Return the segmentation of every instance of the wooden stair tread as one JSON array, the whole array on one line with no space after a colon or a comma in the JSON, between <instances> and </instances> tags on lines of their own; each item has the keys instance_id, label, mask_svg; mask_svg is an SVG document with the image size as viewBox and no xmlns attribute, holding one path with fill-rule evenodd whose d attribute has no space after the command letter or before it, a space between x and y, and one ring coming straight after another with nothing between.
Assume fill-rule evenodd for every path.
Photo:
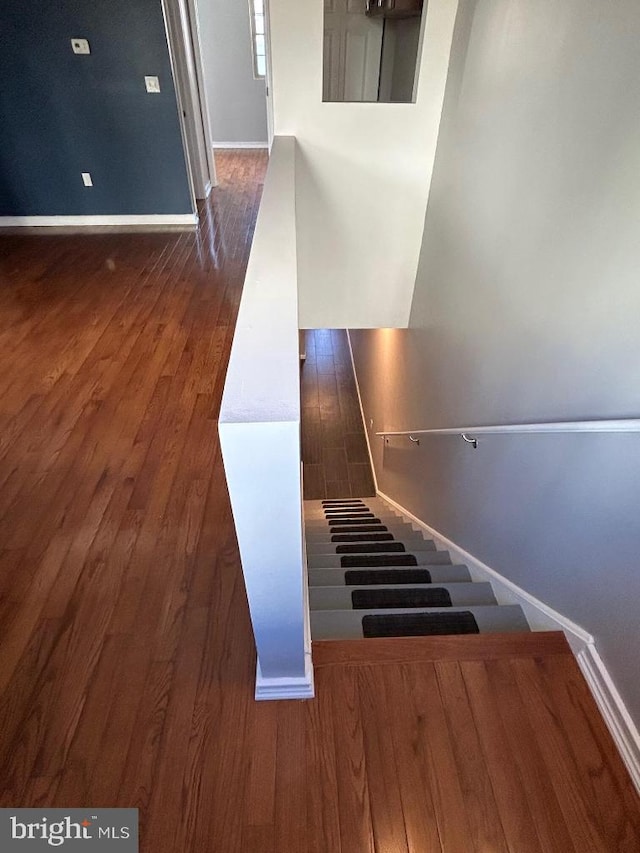
<instances>
[{"instance_id":1,"label":"wooden stair tread","mask_svg":"<svg viewBox=\"0 0 640 853\"><path fill-rule=\"evenodd\" d=\"M421 661L429 662L441 660L482 660L506 658L541 657L553 655L572 654L563 632L519 632L506 634L450 635L423 637L406 637L315 641L312 645L312 655L314 667L350 664L382 664Z\"/></svg>"}]
</instances>

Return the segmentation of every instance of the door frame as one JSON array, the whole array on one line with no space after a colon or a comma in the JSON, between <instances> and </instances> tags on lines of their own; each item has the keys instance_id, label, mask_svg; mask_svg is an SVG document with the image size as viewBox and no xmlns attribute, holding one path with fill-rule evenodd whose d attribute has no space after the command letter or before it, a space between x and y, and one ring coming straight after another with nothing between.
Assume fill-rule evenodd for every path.
<instances>
[{"instance_id":1,"label":"door frame","mask_svg":"<svg viewBox=\"0 0 640 853\"><path fill-rule=\"evenodd\" d=\"M196 0L161 0L170 60L178 108L178 115L183 141L183 145L192 199L196 210L195 199L207 199L212 187L217 185L215 164L208 107L206 100L199 35L197 28L197 11Z\"/></svg>"},{"instance_id":2,"label":"door frame","mask_svg":"<svg viewBox=\"0 0 640 853\"><path fill-rule=\"evenodd\" d=\"M272 70L271 38L270 25L270 4L269 0L264 0L265 20L265 56L266 64L265 87L267 122L268 150L271 151L274 135L274 114L273 103ZM252 12L250 7L250 13Z\"/></svg>"}]
</instances>

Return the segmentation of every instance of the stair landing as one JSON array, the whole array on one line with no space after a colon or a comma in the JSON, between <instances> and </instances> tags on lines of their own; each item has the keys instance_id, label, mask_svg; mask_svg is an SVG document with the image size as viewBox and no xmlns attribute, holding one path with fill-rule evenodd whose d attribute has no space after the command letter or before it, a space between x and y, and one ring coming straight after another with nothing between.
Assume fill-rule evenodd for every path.
<instances>
[{"instance_id":1,"label":"stair landing","mask_svg":"<svg viewBox=\"0 0 640 853\"><path fill-rule=\"evenodd\" d=\"M297 776L309 804L316 803L307 814L322 814L308 829L319 850L469 851L480 850L549 853L636 853L640 848L640 809L637 795L562 633L530 633L518 634L314 642L316 697L307 718L311 724L305 728L307 764ZM288 742L297 735L287 728Z\"/></svg>"},{"instance_id":2,"label":"stair landing","mask_svg":"<svg viewBox=\"0 0 640 853\"><path fill-rule=\"evenodd\" d=\"M365 665L369 664L431 662L437 661L492 660L528 657L540 657L573 654L563 632L514 632L509 634L459 635L447 635L424 637L371 638L364 642L360 640L344 640L314 641L313 646L314 668L340 664Z\"/></svg>"}]
</instances>

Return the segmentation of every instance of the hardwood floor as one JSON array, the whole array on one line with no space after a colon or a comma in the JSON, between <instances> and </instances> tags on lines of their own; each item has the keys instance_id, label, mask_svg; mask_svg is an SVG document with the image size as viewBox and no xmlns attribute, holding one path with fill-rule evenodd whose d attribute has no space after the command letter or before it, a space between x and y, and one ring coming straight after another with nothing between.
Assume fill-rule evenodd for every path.
<instances>
[{"instance_id":1,"label":"hardwood floor","mask_svg":"<svg viewBox=\"0 0 640 853\"><path fill-rule=\"evenodd\" d=\"M254 664L249 622L217 438L217 418L229 350L266 163L266 154L250 152L218 155L223 181L204 210L199 232L179 235L4 236L0 247L0 426L0 759L3 805L129 802L142 808L146 850L199 849L190 838L201 766L216 766L219 742L210 738L210 724L229 700L226 684L240 680L249 696ZM191 773L197 784L178 810ZM172 841L178 831L190 837L184 844Z\"/></svg>"},{"instance_id":2,"label":"hardwood floor","mask_svg":"<svg viewBox=\"0 0 640 853\"><path fill-rule=\"evenodd\" d=\"M306 330L306 359L301 367L302 433L302 457L304 465L304 496L306 500L374 496L375 491L346 333L342 330Z\"/></svg>"},{"instance_id":3,"label":"hardwood floor","mask_svg":"<svg viewBox=\"0 0 640 853\"><path fill-rule=\"evenodd\" d=\"M254 703L255 657L241 571L217 439L216 417L265 165L263 152L218 154L221 184L207 206L197 235L0 236L0 786L0 806L134 806L139 808L143 853L348 853L392 851L637 851L640 847L638 801L571 656L556 638L472 647L405 645L362 641L357 651L342 643L315 645L317 699L306 702Z\"/></svg>"},{"instance_id":4,"label":"hardwood floor","mask_svg":"<svg viewBox=\"0 0 640 853\"><path fill-rule=\"evenodd\" d=\"M549 853L638 851L640 842L638 799L563 637L531 634L515 637L511 649L497 636L318 642L314 647L317 699L303 703L254 704L249 712L250 729L256 734L245 793L243 841L233 850L272 851L435 853L498 851Z\"/></svg>"}]
</instances>

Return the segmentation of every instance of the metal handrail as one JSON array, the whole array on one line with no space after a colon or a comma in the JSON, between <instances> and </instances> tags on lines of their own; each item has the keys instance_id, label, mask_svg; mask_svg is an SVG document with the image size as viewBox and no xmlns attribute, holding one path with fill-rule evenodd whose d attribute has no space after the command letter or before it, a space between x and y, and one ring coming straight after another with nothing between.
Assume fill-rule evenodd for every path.
<instances>
[{"instance_id":1,"label":"metal handrail","mask_svg":"<svg viewBox=\"0 0 640 853\"><path fill-rule=\"evenodd\" d=\"M395 431L380 431L375 434L386 440L390 437L399 436L407 436L415 445L421 442L415 436L422 435L458 435L476 448L478 443L476 436L481 435L490 435L522 433L534 434L551 433L578 433L582 432L601 433L619 433L640 432L640 418L623 418L625 419L529 423L525 424L513 424L474 426Z\"/></svg>"}]
</instances>

